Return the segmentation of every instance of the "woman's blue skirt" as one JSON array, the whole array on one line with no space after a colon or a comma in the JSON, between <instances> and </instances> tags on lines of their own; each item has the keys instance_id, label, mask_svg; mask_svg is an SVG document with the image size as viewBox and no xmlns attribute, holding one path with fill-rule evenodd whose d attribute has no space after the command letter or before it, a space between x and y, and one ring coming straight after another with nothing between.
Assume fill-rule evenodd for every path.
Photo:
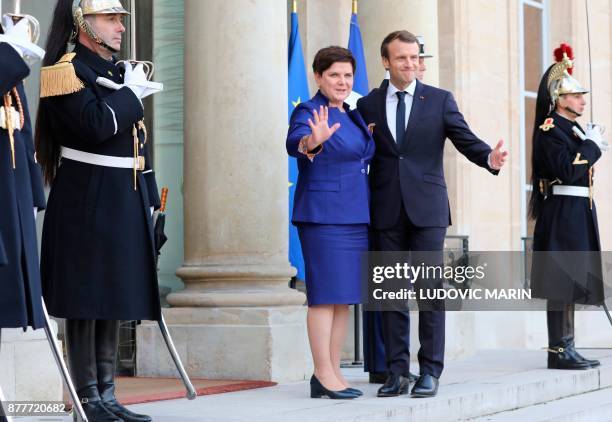
<instances>
[{"instance_id":1,"label":"woman's blue skirt","mask_svg":"<svg viewBox=\"0 0 612 422\"><path fill-rule=\"evenodd\" d=\"M361 277L362 263L368 250L368 226L364 224L333 225L300 223L297 226L305 264L306 284L308 305L335 304L356 304L362 302L362 281Z\"/></svg>"}]
</instances>

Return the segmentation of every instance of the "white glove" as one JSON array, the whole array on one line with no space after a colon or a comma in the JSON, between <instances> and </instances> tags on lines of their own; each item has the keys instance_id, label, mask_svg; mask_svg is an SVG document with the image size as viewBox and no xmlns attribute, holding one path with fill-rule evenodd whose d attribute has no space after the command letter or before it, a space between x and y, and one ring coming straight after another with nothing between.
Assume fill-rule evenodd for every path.
<instances>
[{"instance_id":1,"label":"white glove","mask_svg":"<svg viewBox=\"0 0 612 422\"><path fill-rule=\"evenodd\" d=\"M603 137L603 131L601 126L590 122L587 125L585 134L586 138L591 140L596 143L599 148L603 151L607 151L609 149L609 145Z\"/></svg>"},{"instance_id":2,"label":"white glove","mask_svg":"<svg viewBox=\"0 0 612 422\"><path fill-rule=\"evenodd\" d=\"M139 99L143 98L143 95L146 89L147 78L143 68L143 64L139 64L133 67L128 63L126 63L125 68L124 81L124 85L131 89L134 93Z\"/></svg>"},{"instance_id":3,"label":"white glove","mask_svg":"<svg viewBox=\"0 0 612 422\"><path fill-rule=\"evenodd\" d=\"M159 92L163 90L163 84L149 81L148 80L145 73L143 64L137 64L134 68L128 63L126 62L124 80L124 85L131 89L140 100L152 94Z\"/></svg>"},{"instance_id":4,"label":"white glove","mask_svg":"<svg viewBox=\"0 0 612 422\"><path fill-rule=\"evenodd\" d=\"M5 30L5 34L0 34L0 41L8 43L23 57L28 57L37 60L42 60L45 55L45 51L35 44L30 41L29 28L29 23L27 19L22 19L16 24L14 24L12 18L8 15L3 15L3 25Z\"/></svg>"},{"instance_id":5,"label":"white glove","mask_svg":"<svg viewBox=\"0 0 612 422\"><path fill-rule=\"evenodd\" d=\"M150 206L150 213L152 217L154 212L154 207L152 206Z\"/></svg>"},{"instance_id":6,"label":"white glove","mask_svg":"<svg viewBox=\"0 0 612 422\"><path fill-rule=\"evenodd\" d=\"M163 84L161 83L151 81L147 81L145 88L142 99L143 98L145 98L150 95L163 91Z\"/></svg>"},{"instance_id":7,"label":"white glove","mask_svg":"<svg viewBox=\"0 0 612 422\"><path fill-rule=\"evenodd\" d=\"M34 215L34 220L36 221L38 211L38 207L33 207Z\"/></svg>"}]
</instances>

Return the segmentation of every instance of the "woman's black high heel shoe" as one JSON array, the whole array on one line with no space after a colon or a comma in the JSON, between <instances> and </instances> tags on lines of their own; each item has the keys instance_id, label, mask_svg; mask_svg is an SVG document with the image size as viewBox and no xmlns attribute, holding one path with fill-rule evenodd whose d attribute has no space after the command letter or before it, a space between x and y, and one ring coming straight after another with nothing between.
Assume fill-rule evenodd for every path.
<instances>
[{"instance_id":1,"label":"woman's black high heel shoe","mask_svg":"<svg viewBox=\"0 0 612 422\"><path fill-rule=\"evenodd\" d=\"M363 395L363 392L360 390L355 388L349 387L345 389L345 391L350 392L353 394L354 394L359 397Z\"/></svg>"},{"instance_id":2,"label":"woman's black high heel shoe","mask_svg":"<svg viewBox=\"0 0 612 422\"><path fill-rule=\"evenodd\" d=\"M311 393L311 398L320 398L325 395L331 399L353 399L358 397L358 395L349 391L346 389L338 391L329 390L323 386L313 373L310 381Z\"/></svg>"}]
</instances>

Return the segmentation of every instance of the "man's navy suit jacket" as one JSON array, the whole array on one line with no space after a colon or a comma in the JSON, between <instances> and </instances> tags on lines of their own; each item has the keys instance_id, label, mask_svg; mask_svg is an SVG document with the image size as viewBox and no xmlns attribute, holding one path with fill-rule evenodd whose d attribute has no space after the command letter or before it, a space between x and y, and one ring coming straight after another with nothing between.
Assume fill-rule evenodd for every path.
<instances>
[{"instance_id":1,"label":"man's navy suit jacket","mask_svg":"<svg viewBox=\"0 0 612 422\"><path fill-rule=\"evenodd\" d=\"M374 229L388 229L394 226L398 220L402 201L408 217L413 224L419 227L448 227L451 223L451 218L446 184L443 169L443 151L446 138L450 139L458 150L471 161L495 174L499 173L489 168L487 161L492 150L490 146L480 139L471 131L450 92L417 81L405 136L399 148L388 127L386 115L386 98L389 81L385 79L380 87L371 91L368 95L360 99L357 104L358 110L368 126L374 125L373 134L376 145L376 152L370 166L371 212L371 224Z\"/></svg>"}]
</instances>

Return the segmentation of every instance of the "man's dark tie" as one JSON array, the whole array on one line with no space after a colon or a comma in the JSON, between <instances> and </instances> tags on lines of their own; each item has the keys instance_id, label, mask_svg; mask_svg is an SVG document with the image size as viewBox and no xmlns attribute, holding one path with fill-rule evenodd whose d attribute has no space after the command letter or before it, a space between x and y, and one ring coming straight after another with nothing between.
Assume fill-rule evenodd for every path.
<instances>
[{"instance_id":1,"label":"man's dark tie","mask_svg":"<svg viewBox=\"0 0 612 422\"><path fill-rule=\"evenodd\" d=\"M404 100L406 92L402 91L398 91L396 94L398 98L398 102L396 114L396 141L399 148L401 148L404 137L406 130L406 105Z\"/></svg>"}]
</instances>

